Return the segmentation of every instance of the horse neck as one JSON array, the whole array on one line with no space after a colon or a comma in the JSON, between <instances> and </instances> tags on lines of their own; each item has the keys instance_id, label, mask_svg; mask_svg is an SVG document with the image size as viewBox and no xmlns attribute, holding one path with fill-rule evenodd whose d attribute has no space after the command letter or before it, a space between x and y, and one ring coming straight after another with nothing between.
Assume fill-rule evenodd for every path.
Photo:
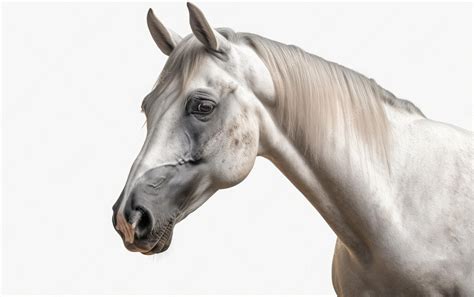
<instances>
[{"instance_id":1,"label":"horse neck","mask_svg":"<svg viewBox=\"0 0 474 297\"><path fill-rule=\"evenodd\" d=\"M384 235L380 234L380 230L387 231L391 228L398 228L400 219L395 208L390 172L384 163L373 158L364 159L359 157L354 153L348 153L338 144L348 140L338 139L338 133L332 133L334 146L333 150L313 152L300 150L301 144L295 139L290 138L282 129L274 129L268 128L264 132L269 140L266 144L267 148L262 155L270 159L305 196L320 213L347 248L355 254L366 259L370 257L373 245L381 241ZM398 122L410 121L413 116L408 113L402 112L384 103L390 129L397 129ZM392 161L388 155L388 163ZM314 154L317 154L315 162Z\"/></svg>"}]
</instances>

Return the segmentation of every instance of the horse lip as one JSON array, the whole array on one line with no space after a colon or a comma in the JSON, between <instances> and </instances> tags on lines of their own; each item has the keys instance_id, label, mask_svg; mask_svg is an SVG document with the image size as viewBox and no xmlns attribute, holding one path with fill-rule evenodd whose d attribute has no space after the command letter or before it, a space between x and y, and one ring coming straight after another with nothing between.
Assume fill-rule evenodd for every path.
<instances>
[{"instance_id":1,"label":"horse lip","mask_svg":"<svg viewBox=\"0 0 474 297\"><path fill-rule=\"evenodd\" d=\"M149 250L145 251L141 251L142 254L147 255L151 255L155 252L153 252L155 248L159 245L160 241L161 240L157 240Z\"/></svg>"},{"instance_id":2,"label":"horse lip","mask_svg":"<svg viewBox=\"0 0 474 297\"><path fill-rule=\"evenodd\" d=\"M161 239L156 242L151 249L145 252L141 252L142 254L147 255L151 255L163 252L167 250L169 248L171 239L169 237L164 244L161 244Z\"/></svg>"},{"instance_id":3,"label":"horse lip","mask_svg":"<svg viewBox=\"0 0 474 297\"><path fill-rule=\"evenodd\" d=\"M142 246L138 245L135 243L130 243L126 242L125 245L126 249L132 252L139 252L143 254L149 255L154 254L154 250L160 245L160 242L165 238L160 238L151 244L151 247Z\"/></svg>"},{"instance_id":4,"label":"horse lip","mask_svg":"<svg viewBox=\"0 0 474 297\"><path fill-rule=\"evenodd\" d=\"M153 254L152 251L158 246L159 242L159 240L155 242L154 242L151 248L144 248L140 247L135 244L125 244L126 249L132 252L139 252L143 254Z\"/></svg>"},{"instance_id":5,"label":"horse lip","mask_svg":"<svg viewBox=\"0 0 474 297\"><path fill-rule=\"evenodd\" d=\"M147 251L140 251L142 254L147 255L152 255L158 253L160 253L166 251L169 247L171 243L172 236L174 225L172 221L169 225L165 226L165 228L170 228L170 231L163 233L156 241L151 248Z\"/></svg>"},{"instance_id":6,"label":"horse lip","mask_svg":"<svg viewBox=\"0 0 474 297\"><path fill-rule=\"evenodd\" d=\"M138 247L132 244L130 244L126 243L125 245L126 249L130 251L131 252L143 252L141 251L143 250Z\"/></svg>"}]
</instances>

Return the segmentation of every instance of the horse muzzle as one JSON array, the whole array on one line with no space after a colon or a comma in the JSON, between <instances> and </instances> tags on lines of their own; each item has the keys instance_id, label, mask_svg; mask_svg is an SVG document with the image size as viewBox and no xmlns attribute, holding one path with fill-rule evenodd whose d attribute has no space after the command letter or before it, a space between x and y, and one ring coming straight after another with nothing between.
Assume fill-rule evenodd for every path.
<instances>
[{"instance_id":1,"label":"horse muzzle","mask_svg":"<svg viewBox=\"0 0 474 297\"><path fill-rule=\"evenodd\" d=\"M113 225L122 238L127 249L148 254L163 252L170 246L173 228L178 219L177 218L187 206L190 197L195 188L199 184L196 179L197 172L191 164L173 165L156 167L147 171L129 186L127 184L113 208Z\"/></svg>"},{"instance_id":2,"label":"horse muzzle","mask_svg":"<svg viewBox=\"0 0 474 297\"><path fill-rule=\"evenodd\" d=\"M122 238L125 246L129 251L136 252L140 252L144 254L149 255L166 251L170 245L174 226L174 220L169 220L157 229L154 227L156 223L151 212L143 207L140 206L131 211L125 211L124 215L116 214L114 213L112 220L115 228Z\"/></svg>"}]
</instances>

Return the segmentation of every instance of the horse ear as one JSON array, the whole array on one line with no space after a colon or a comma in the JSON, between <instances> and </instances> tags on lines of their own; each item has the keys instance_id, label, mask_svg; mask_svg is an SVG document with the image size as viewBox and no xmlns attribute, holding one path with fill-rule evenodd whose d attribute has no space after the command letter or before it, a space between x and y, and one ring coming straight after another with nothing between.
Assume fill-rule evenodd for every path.
<instances>
[{"instance_id":1,"label":"horse ear","mask_svg":"<svg viewBox=\"0 0 474 297\"><path fill-rule=\"evenodd\" d=\"M169 55L177 45L182 39L179 35L171 30L166 29L166 27L158 20L154 14L152 9L150 8L147 15L147 24L152 37L157 45L160 49L165 55Z\"/></svg>"},{"instance_id":2,"label":"horse ear","mask_svg":"<svg viewBox=\"0 0 474 297\"><path fill-rule=\"evenodd\" d=\"M201 10L193 4L187 1L187 6L189 11L190 17L190 22L191 28L194 34L198 40L208 48L215 51L220 51L224 50L227 46L227 40L220 33L216 31L210 26Z\"/></svg>"}]
</instances>

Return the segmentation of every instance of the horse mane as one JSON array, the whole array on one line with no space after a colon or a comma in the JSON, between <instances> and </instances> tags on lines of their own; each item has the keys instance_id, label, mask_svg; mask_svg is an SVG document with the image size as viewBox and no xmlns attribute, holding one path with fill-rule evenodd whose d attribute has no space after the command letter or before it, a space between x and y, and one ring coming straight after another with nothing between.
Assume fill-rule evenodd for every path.
<instances>
[{"instance_id":1,"label":"horse mane","mask_svg":"<svg viewBox=\"0 0 474 297\"><path fill-rule=\"evenodd\" d=\"M353 70L306 52L293 45L288 45L249 33L237 33L228 28L215 29L232 43L245 43L251 47L263 61L271 73L276 93L276 118L289 137L306 152L310 152L315 161L319 152L316 148L322 149L331 144L332 133L343 133L346 146L350 145L352 150L357 149L357 153L367 153L371 156L376 155L387 161L390 131L383 103L408 112L424 116L418 108L409 101L396 98L393 94L379 86L376 82ZM190 33L171 53L151 94L146 97L142 104L142 110L146 111L157 96L170 85L174 77L178 77L182 89L193 73L201 63L203 57L214 53L207 51Z\"/></svg>"},{"instance_id":2,"label":"horse mane","mask_svg":"<svg viewBox=\"0 0 474 297\"><path fill-rule=\"evenodd\" d=\"M278 42L250 33L236 33L239 39L244 41L255 50L270 71L274 83L276 95L276 117L287 134L303 149L305 153L309 152L315 160L323 148L330 148L333 133L342 133L345 141L346 146L350 145L352 151L356 151L358 155L378 156L388 165L387 155L389 151L390 132L388 122L383 103L390 105L407 112L423 115L419 109L409 101L398 99L391 93L381 87L374 81L357 72L304 51L299 47Z\"/></svg>"}]
</instances>

